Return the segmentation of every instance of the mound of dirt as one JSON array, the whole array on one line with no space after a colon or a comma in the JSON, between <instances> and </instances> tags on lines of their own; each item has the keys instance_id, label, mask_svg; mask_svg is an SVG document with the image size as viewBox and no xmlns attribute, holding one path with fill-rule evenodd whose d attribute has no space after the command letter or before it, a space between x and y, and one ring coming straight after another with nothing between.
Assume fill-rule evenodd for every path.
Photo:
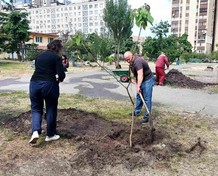
<instances>
[{"instance_id":1,"label":"mound of dirt","mask_svg":"<svg viewBox=\"0 0 218 176\"><path fill-rule=\"evenodd\" d=\"M58 112L58 124L57 128L58 132L61 136L61 142L65 140L72 140L78 144L77 155L72 156L70 160L71 166L76 169L85 167L86 166L92 167L97 173L103 168L108 165L113 166L120 164L131 170L137 168L148 166L148 165L154 167L161 165L168 167L167 163L174 154L182 151L182 145L177 143L172 143L169 135L164 129L156 130L155 134L155 142L151 144L149 126L143 127L137 122L134 124L133 141L134 146L130 149L129 142L130 124L128 124L106 120L97 114L95 113L90 113L75 109L63 109ZM16 132L25 134L30 133L31 123L31 112L26 112L4 124L6 127L11 129ZM167 139L168 143L161 144L164 139ZM43 127L45 130L45 119L43 122Z\"/></svg>"},{"instance_id":2,"label":"mound of dirt","mask_svg":"<svg viewBox=\"0 0 218 176\"><path fill-rule=\"evenodd\" d=\"M186 76L182 73L175 69L173 69L171 70L167 73L165 80L165 83L171 86L181 87L183 88L200 89L204 87L210 85L199 81L194 80L189 77Z\"/></svg>"}]
</instances>

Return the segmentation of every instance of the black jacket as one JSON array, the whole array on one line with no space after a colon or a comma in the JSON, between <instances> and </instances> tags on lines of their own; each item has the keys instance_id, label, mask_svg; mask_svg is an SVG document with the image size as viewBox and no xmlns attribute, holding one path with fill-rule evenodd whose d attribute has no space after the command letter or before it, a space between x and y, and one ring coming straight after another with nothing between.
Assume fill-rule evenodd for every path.
<instances>
[{"instance_id":1,"label":"black jacket","mask_svg":"<svg viewBox=\"0 0 218 176\"><path fill-rule=\"evenodd\" d=\"M31 81L35 81L39 80L42 81L57 81L56 76L57 74L58 76L58 81L62 82L64 80L65 76L65 74L61 58L56 54L53 52L49 50L47 50L36 57L35 62L35 70L32 76Z\"/></svg>"}]
</instances>

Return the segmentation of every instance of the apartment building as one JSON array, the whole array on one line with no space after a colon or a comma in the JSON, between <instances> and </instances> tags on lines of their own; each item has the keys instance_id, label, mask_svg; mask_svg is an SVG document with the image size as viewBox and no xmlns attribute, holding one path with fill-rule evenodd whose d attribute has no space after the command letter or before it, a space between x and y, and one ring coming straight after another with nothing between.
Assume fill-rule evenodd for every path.
<instances>
[{"instance_id":1,"label":"apartment building","mask_svg":"<svg viewBox=\"0 0 218 176\"><path fill-rule=\"evenodd\" d=\"M193 52L194 51L198 53L211 53L212 51L217 49L216 47L216 43L218 43L218 29L216 29L217 22L218 18L217 13L218 5L217 0L172 0L172 7L171 30L171 34L173 34L177 36L180 36L185 33L188 34L188 41L192 44L193 48Z\"/></svg>"},{"instance_id":2,"label":"apartment building","mask_svg":"<svg viewBox=\"0 0 218 176\"><path fill-rule=\"evenodd\" d=\"M68 5L64 5L59 3L52 3L48 0L43 2L45 6L43 7L26 9L29 14L30 25L31 31L35 32L44 33L63 33L70 32L70 34L74 34L78 31L82 32L86 34L96 32L100 34L104 29L105 25L103 19L103 10L105 6L105 0L79 0L72 3Z\"/></svg>"}]
</instances>

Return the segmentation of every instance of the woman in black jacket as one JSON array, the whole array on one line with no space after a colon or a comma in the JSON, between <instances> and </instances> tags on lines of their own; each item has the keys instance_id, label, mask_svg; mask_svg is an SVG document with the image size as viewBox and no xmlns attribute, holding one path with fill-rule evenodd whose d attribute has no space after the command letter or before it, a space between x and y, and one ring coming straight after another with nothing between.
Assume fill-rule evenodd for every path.
<instances>
[{"instance_id":1,"label":"woman in black jacket","mask_svg":"<svg viewBox=\"0 0 218 176\"><path fill-rule=\"evenodd\" d=\"M48 50L37 56L35 60L35 70L32 76L30 83L30 97L31 103L32 125L32 131L33 133L29 143L35 144L37 141L41 132L41 127L43 111L44 102L45 100L46 110L47 134L45 141L49 141L56 140L60 138L60 136L56 134L56 127L57 109L59 94L59 82L63 81L65 77L65 74L60 55L63 47L61 40L55 40L47 45Z\"/></svg>"}]
</instances>

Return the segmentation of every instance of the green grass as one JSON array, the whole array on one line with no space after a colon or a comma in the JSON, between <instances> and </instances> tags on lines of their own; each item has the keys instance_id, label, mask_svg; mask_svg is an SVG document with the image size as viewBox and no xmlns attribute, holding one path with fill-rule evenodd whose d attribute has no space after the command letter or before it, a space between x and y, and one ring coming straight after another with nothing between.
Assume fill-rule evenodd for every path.
<instances>
[{"instance_id":1,"label":"green grass","mask_svg":"<svg viewBox=\"0 0 218 176\"><path fill-rule=\"evenodd\" d=\"M210 86L205 88L206 91L211 94L218 94L218 85L214 86Z\"/></svg>"},{"instance_id":2,"label":"green grass","mask_svg":"<svg viewBox=\"0 0 218 176\"><path fill-rule=\"evenodd\" d=\"M9 76L16 77L20 75L26 74L30 74L35 70L30 66L29 62L25 62L11 61L0 60L0 77L4 77Z\"/></svg>"},{"instance_id":3,"label":"green grass","mask_svg":"<svg viewBox=\"0 0 218 176\"><path fill-rule=\"evenodd\" d=\"M59 99L59 103L58 108L60 109L75 108L83 110L89 112L93 112L97 113L107 119L114 120L118 120L127 121L131 119L132 118L126 118L128 117L128 113L131 112L132 107L130 103L129 102L110 100L98 98L91 98L78 94L74 95L70 94L61 94ZM18 116L20 113L25 112L30 110L30 102L28 93L20 91L16 92L12 92L4 93L0 94L0 110L1 108L0 117L0 122L2 122L12 117Z\"/></svg>"}]
</instances>

